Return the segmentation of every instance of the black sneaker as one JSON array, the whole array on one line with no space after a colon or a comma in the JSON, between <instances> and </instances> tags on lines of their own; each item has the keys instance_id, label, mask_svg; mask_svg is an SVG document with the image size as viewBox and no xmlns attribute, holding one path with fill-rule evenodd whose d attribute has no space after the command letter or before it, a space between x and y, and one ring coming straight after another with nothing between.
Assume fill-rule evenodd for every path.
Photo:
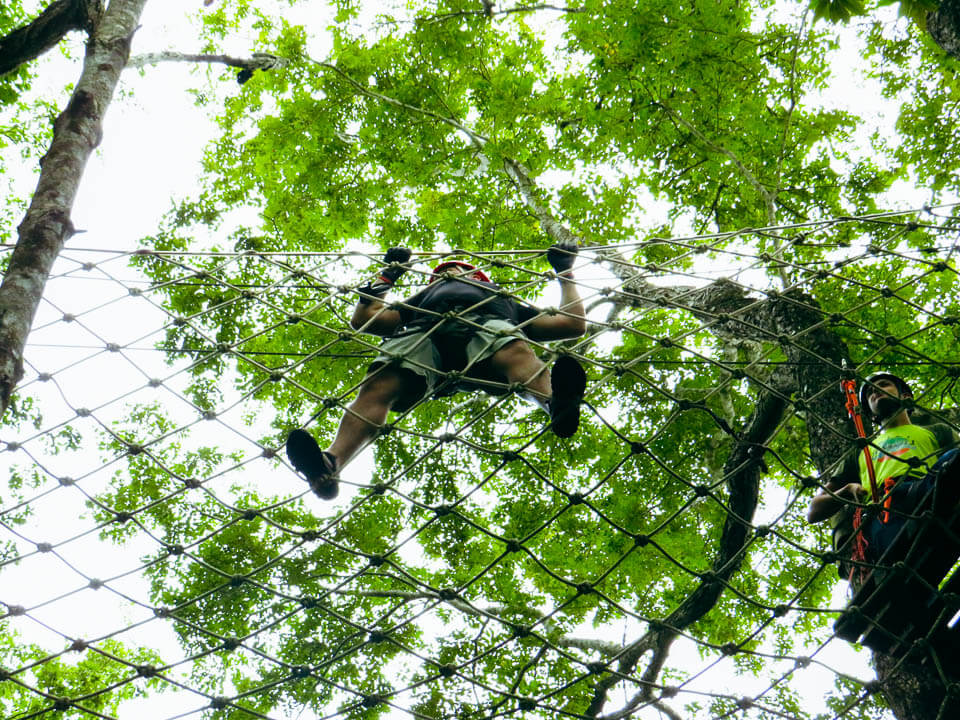
<instances>
[{"instance_id":1,"label":"black sneaker","mask_svg":"<svg viewBox=\"0 0 960 720\"><path fill-rule=\"evenodd\" d=\"M552 397L550 401L551 428L555 435L562 438L572 437L578 428L580 419L580 407L586 386L586 373L573 356L563 355L554 364L551 374Z\"/></svg>"},{"instance_id":2,"label":"black sneaker","mask_svg":"<svg viewBox=\"0 0 960 720\"><path fill-rule=\"evenodd\" d=\"M338 492L337 462L335 456L328 452L321 450L312 436L302 429L296 429L289 434L286 446L287 457L296 470L305 475L314 493L322 499L328 500L336 497Z\"/></svg>"}]
</instances>

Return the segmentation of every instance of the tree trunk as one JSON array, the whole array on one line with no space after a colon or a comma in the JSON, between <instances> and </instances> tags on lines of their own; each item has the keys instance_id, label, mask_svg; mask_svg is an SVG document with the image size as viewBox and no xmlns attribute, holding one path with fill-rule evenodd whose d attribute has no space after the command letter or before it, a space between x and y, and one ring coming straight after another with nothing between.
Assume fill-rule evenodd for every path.
<instances>
[{"instance_id":1,"label":"tree trunk","mask_svg":"<svg viewBox=\"0 0 960 720\"><path fill-rule=\"evenodd\" d=\"M128 57L132 38L147 0L112 0L90 35L81 76L67 106L55 121L53 141L41 162L42 168L38 184L25 217L18 228L18 239L0 289L0 416L6 411L13 391L23 374L23 350L51 268L65 242L73 233L70 214L87 160L101 140L103 118Z\"/></svg>"},{"instance_id":2,"label":"tree trunk","mask_svg":"<svg viewBox=\"0 0 960 720\"><path fill-rule=\"evenodd\" d=\"M14 30L0 40L0 76L13 71L21 65L38 57L54 46L70 31L79 30L92 31L102 10L102 0L56 0L29 24Z\"/></svg>"},{"instance_id":3,"label":"tree trunk","mask_svg":"<svg viewBox=\"0 0 960 720\"><path fill-rule=\"evenodd\" d=\"M927 14L927 30L933 39L946 53L955 58L960 59L960 0L942 0L939 7L936 11Z\"/></svg>"},{"instance_id":4,"label":"tree trunk","mask_svg":"<svg viewBox=\"0 0 960 720\"><path fill-rule=\"evenodd\" d=\"M938 672L932 667L923 667L905 663L898 668L896 659L881 653L874 653L873 663L878 677L881 692L888 702L897 720L946 720L960 717L960 696L946 693L946 687Z\"/></svg>"}]
</instances>

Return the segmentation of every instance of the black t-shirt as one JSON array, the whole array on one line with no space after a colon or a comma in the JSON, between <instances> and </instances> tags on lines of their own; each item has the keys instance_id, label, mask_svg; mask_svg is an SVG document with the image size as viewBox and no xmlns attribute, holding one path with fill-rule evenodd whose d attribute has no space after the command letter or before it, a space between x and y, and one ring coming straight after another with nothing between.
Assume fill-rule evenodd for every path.
<instances>
[{"instance_id":1,"label":"black t-shirt","mask_svg":"<svg viewBox=\"0 0 960 720\"><path fill-rule=\"evenodd\" d=\"M466 280L452 278L436 280L423 290L400 303L396 308L401 315L402 327L414 326L428 328L442 320L438 315L450 311L461 311L466 310L507 320L515 325L528 321L539 314L539 310L533 307L521 304L506 296L501 296L499 285L472 279Z\"/></svg>"}]
</instances>

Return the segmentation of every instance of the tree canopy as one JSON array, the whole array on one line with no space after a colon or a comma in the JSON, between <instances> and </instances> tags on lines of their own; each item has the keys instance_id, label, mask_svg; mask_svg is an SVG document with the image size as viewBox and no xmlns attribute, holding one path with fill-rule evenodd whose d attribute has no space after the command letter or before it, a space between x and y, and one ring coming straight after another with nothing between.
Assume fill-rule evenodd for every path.
<instances>
[{"instance_id":1,"label":"tree canopy","mask_svg":"<svg viewBox=\"0 0 960 720\"><path fill-rule=\"evenodd\" d=\"M54 641L0 644L0 706L29 718L60 710L75 716L122 716L122 701L180 687L211 717L355 716L436 718L581 717L933 718L950 711L949 672L876 658L876 686L822 659L840 597L827 530L804 523L805 505L854 441L838 387L845 361L857 374L893 367L920 389L916 403L942 421L955 419L956 270L957 66L917 23L880 8L848 7L848 27L817 20L838 3L582 1L565 5L470 2L336 3L328 26L311 16L320 3L219 0L195 11L199 46L127 62L149 74L178 59L212 69L196 79L197 112L215 114L219 130L205 153L203 172L138 248L101 262L64 251L61 260L101 273L154 326L132 328L162 352L168 369L142 371L135 392L103 385L103 402L78 406L63 382L56 402L43 389L60 375L29 361L2 434L14 460L3 501L1 573L31 567L50 551L80 575L87 592L114 590L128 616L89 639L52 620ZM485 267L513 296L544 307L556 302L543 250L569 236L582 246L575 273L591 312L585 339L536 348L545 357L571 352L589 367L588 403L579 434L567 442L545 433L546 415L512 394L435 398L391 419L368 458L345 471L346 489L334 504L313 500L280 457L286 432L304 425L321 440L331 435L376 350L376 340L347 325L357 294L390 246L412 247L416 263L393 300L420 287L436 258L460 256ZM69 564L69 536L48 546L34 535L43 519L41 498L75 491L85 504L80 534L137 554L136 568L107 577ZM35 324L34 336L77 320L114 356L133 358L132 349L93 330L95 311L79 303ZM44 608L1 592L0 625L12 639ZM0 80L0 100L12 108L43 70L28 63ZM876 88L875 102L852 107L835 93L849 79ZM808 690L804 671L822 661L833 686ZM0 140L26 148L33 142L0 116ZM0 10L2 33L28 20L16 5ZM139 576L143 587L121 588L126 573ZM114 269L121 260L137 271L136 280ZM61 401L71 418L54 421Z\"/></svg>"}]
</instances>

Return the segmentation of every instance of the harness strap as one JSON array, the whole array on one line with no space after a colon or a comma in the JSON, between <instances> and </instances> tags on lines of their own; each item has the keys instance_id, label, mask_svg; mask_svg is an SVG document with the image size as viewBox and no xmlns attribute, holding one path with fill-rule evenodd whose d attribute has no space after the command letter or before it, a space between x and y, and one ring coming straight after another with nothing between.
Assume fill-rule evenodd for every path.
<instances>
[{"instance_id":1,"label":"harness strap","mask_svg":"<svg viewBox=\"0 0 960 720\"><path fill-rule=\"evenodd\" d=\"M850 559L859 564L851 565L848 581L852 583L854 575L859 569L861 583L864 581L867 570L865 564L867 557L867 550L869 545L862 531L862 508L858 507L855 511L853 519L853 525L855 533L853 546Z\"/></svg>"},{"instance_id":2,"label":"harness strap","mask_svg":"<svg viewBox=\"0 0 960 720\"><path fill-rule=\"evenodd\" d=\"M884 488L885 498L883 502L883 510L880 517L882 523L887 523L890 518L890 509L892 505L892 490L899 478L892 477L886 479L884 482Z\"/></svg>"}]
</instances>

